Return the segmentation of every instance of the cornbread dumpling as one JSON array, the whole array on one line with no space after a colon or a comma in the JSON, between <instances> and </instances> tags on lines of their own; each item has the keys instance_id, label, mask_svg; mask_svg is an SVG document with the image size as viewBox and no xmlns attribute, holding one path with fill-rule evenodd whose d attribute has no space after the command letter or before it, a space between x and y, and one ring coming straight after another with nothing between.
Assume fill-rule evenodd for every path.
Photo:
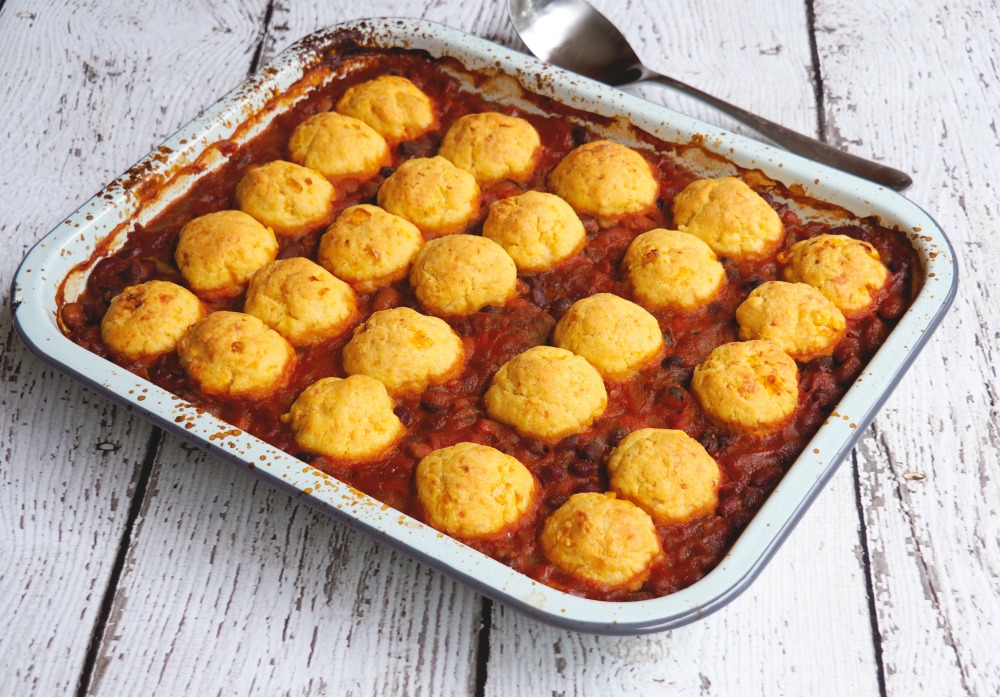
<instances>
[{"instance_id":1,"label":"cornbread dumpling","mask_svg":"<svg viewBox=\"0 0 1000 697\"><path fill-rule=\"evenodd\" d=\"M277 331L294 345L309 345L340 335L347 330L358 315L357 299L351 287L311 260L302 256L270 262L255 273L248 287L243 311L255 316Z\"/></svg>"},{"instance_id":2,"label":"cornbread dumpling","mask_svg":"<svg viewBox=\"0 0 1000 697\"><path fill-rule=\"evenodd\" d=\"M447 323L440 319L421 314L407 307L399 307L373 313L364 324L360 326L343 350L343 367L348 374L365 374L380 380L393 395L419 392L429 385L445 382L458 374L464 366L465 352L463 343Z\"/></svg>"},{"instance_id":3,"label":"cornbread dumpling","mask_svg":"<svg viewBox=\"0 0 1000 697\"><path fill-rule=\"evenodd\" d=\"M721 479L721 469L701 444L680 430L646 428L629 433L613 451L607 463L610 487L619 497L635 503L661 525L681 523L714 513L718 505L718 490Z\"/></svg>"},{"instance_id":4,"label":"cornbread dumpling","mask_svg":"<svg viewBox=\"0 0 1000 697\"><path fill-rule=\"evenodd\" d=\"M463 115L449 129L443 139L438 153L460 168L472 174L481 186L486 186L507 179L523 181L532 175L540 145L540 137L531 123L524 119L494 112Z\"/></svg>"},{"instance_id":5,"label":"cornbread dumpling","mask_svg":"<svg viewBox=\"0 0 1000 697\"><path fill-rule=\"evenodd\" d=\"M725 281L725 270L710 247L699 238L687 233L659 228L640 234L630 244L621 265L633 295L642 306L650 310L692 311L705 306L717 296Z\"/></svg>"},{"instance_id":6,"label":"cornbread dumpling","mask_svg":"<svg viewBox=\"0 0 1000 697\"><path fill-rule=\"evenodd\" d=\"M424 241L419 229L407 220L371 204L360 204L343 210L320 240L317 256L317 261L336 276L350 284L358 291L368 293L406 277L414 260Z\"/></svg>"},{"instance_id":7,"label":"cornbread dumpling","mask_svg":"<svg viewBox=\"0 0 1000 697\"><path fill-rule=\"evenodd\" d=\"M532 474L519 460L491 447L468 442L462 442L455 445L435 450L420 460L415 471L416 492L428 523L437 529L454 536L467 539L490 537L504 532L524 519L530 512L535 502L537 487Z\"/></svg>"},{"instance_id":8,"label":"cornbread dumpling","mask_svg":"<svg viewBox=\"0 0 1000 697\"><path fill-rule=\"evenodd\" d=\"M484 237L463 234L449 236L429 241L416 256L409 278L419 304L429 313L440 316L460 316L475 313L487 305L502 306L514 295L516 289L517 271L514 262L501 246Z\"/></svg>"},{"instance_id":9,"label":"cornbread dumpling","mask_svg":"<svg viewBox=\"0 0 1000 697\"><path fill-rule=\"evenodd\" d=\"M816 288L829 299L848 317L858 316L868 310L887 281L888 271L881 261L877 250L869 243L843 235L823 234L818 236L795 243L788 252L789 262L783 273L784 280L792 282L804 282Z\"/></svg>"},{"instance_id":10,"label":"cornbread dumpling","mask_svg":"<svg viewBox=\"0 0 1000 697\"><path fill-rule=\"evenodd\" d=\"M506 250L520 271L535 272L551 269L578 252L586 244L586 232L583 224L570 205L556 195L535 191L529 191L522 194L498 200L491 205L483 227L483 236L496 242Z\"/></svg>"},{"instance_id":11,"label":"cornbread dumpling","mask_svg":"<svg viewBox=\"0 0 1000 697\"><path fill-rule=\"evenodd\" d=\"M376 379L365 375L353 375L344 379L332 377L323 378L309 385L298 397L282 420L291 424L298 447L308 452L355 464L359 464L382 458L405 434L405 427L394 412L395 404L382 383Z\"/></svg>"},{"instance_id":12,"label":"cornbread dumpling","mask_svg":"<svg viewBox=\"0 0 1000 697\"><path fill-rule=\"evenodd\" d=\"M655 317L637 304L610 293L600 293L576 301L555 326L552 345L571 351L584 358L593 365L605 380L614 381L625 380L644 367L660 358L664 348L663 334Z\"/></svg>"},{"instance_id":13,"label":"cornbread dumpling","mask_svg":"<svg viewBox=\"0 0 1000 697\"><path fill-rule=\"evenodd\" d=\"M265 325L260 319L244 313L217 310L190 328L177 345L180 363L185 372L206 394L247 398L264 398L285 382L295 362L296 354L291 345L278 333Z\"/></svg>"},{"instance_id":14,"label":"cornbread dumpling","mask_svg":"<svg viewBox=\"0 0 1000 697\"><path fill-rule=\"evenodd\" d=\"M846 332L846 320L834 303L813 287L804 283L792 283L773 281L757 286L737 309L735 315L740 327L739 338L744 340L753 339L765 339L771 341L797 361L806 362L818 357L831 354Z\"/></svg>"},{"instance_id":15,"label":"cornbread dumpling","mask_svg":"<svg viewBox=\"0 0 1000 697\"><path fill-rule=\"evenodd\" d=\"M609 141L596 141L579 146L563 158L549 176L549 184L554 193L566 200L577 213L591 215L601 219L616 219L630 214L643 213L655 207L659 187L650 164L639 152L621 144Z\"/></svg>"},{"instance_id":16,"label":"cornbread dumpling","mask_svg":"<svg viewBox=\"0 0 1000 697\"><path fill-rule=\"evenodd\" d=\"M273 232L243 211L226 210L200 216L186 223L180 231L174 257L182 277L193 292L207 300L217 300L236 296L242 293L253 274L261 267L276 257L279 247Z\"/></svg>"},{"instance_id":17,"label":"cornbread dumpling","mask_svg":"<svg viewBox=\"0 0 1000 697\"><path fill-rule=\"evenodd\" d=\"M187 289L171 282L153 280L138 285L126 287L123 291L113 298L102 320L100 328L103 341L115 355L131 360L149 358L173 351L188 328L206 315L206 311L200 300Z\"/></svg>"},{"instance_id":18,"label":"cornbread dumpling","mask_svg":"<svg viewBox=\"0 0 1000 697\"><path fill-rule=\"evenodd\" d=\"M475 178L467 172L456 167L445 158L437 156L430 158L414 158L403 163L380 187L377 197L379 205L389 212L409 220L428 238L438 237L462 231L478 215L480 190Z\"/></svg>"},{"instance_id":19,"label":"cornbread dumpling","mask_svg":"<svg viewBox=\"0 0 1000 697\"><path fill-rule=\"evenodd\" d=\"M795 361L772 342L764 340L726 343L714 349L705 360L695 368L692 381L692 390L705 412L711 419L733 431L748 433L763 433L778 427L792 415L798 403L798 371Z\"/></svg>"},{"instance_id":20,"label":"cornbread dumpling","mask_svg":"<svg viewBox=\"0 0 1000 697\"><path fill-rule=\"evenodd\" d=\"M385 75L353 86L346 91L336 106L336 111L364 122L380 134L391 144L414 139L432 128L436 120L431 99L408 79L400 76Z\"/></svg>"},{"instance_id":21,"label":"cornbread dumpling","mask_svg":"<svg viewBox=\"0 0 1000 697\"><path fill-rule=\"evenodd\" d=\"M785 232L781 219L769 204L743 181L733 176L717 179L703 179L694 181L677 194L673 203L674 224L678 230L692 234L706 242L717 255L736 260L759 260L774 254L783 243Z\"/></svg>"},{"instance_id":22,"label":"cornbread dumpling","mask_svg":"<svg viewBox=\"0 0 1000 697\"><path fill-rule=\"evenodd\" d=\"M647 578L652 564L662 556L662 549L652 520L648 514L629 501L617 498L614 494L590 493L576 493L547 518L540 536L541 548L546 557L563 571L575 577L611 588L638 590Z\"/></svg>"},{"instance_id":23,"label":"cornbread dumpling","mask_svg":"<svg viewBox=\"0 0 1000 697\"><path fill-rule=\"evenodd\" d=\"M589 362L567 350L548 346L536 346L520 354L503 365L494 376L485 395L485 406L490 417L514 427L521 435L549 442L555 442L566 436L586 430L604 411L607 405L607 392L600 374Z\"/></svg>"},{"instance_id":24,"label":"cornbread dumpling","mask_svg":"<svg viewBox=\"0 0 1000 697\"><path fill-rule=\"evenodd\" d=\"M275 160L249 170L235 187L235 200L237 207L271 229L280 237L294 238L328 224L333 214L333 207L336 194L333 186L320 172L288 161Z\"/></svg>"},{"instance_id":25,"label":"cornbread dumpling","mask_svg":"<svg viewBox=\"0 0 1000 697\"><path fill-rule=\"evenodd\" d=\"M333 112L323 112L314 115L297 126L292 133L288 146L290 158L293 162L319 172L332 182L344 179L363 181L370 179L391 162L389 147L382 136L363 121Z\"/></svg>"}]
</instances>

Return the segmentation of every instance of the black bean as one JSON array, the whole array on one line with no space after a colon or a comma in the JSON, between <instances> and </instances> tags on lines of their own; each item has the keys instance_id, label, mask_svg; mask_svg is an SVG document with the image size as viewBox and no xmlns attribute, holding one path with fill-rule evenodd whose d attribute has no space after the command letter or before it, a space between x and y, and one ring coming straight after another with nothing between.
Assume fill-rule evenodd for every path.
<instances>
[{"instance_id":1,"label":"black bean","mask_svg":"<svg viewBox=\"0 0 1000 697\"><path fill-rule=\"evenodd\" d=\"M421 150L418 142L414 141L405 141L400 143L398 147L399 153L401 155L408 158L413 157L420 154Z\"/></svg>"},{"instance_id":2,"label":"black bean","mask_svg":"<svg viewBox=\"0 0 1000 697\"><path fill-rule=\"evenodd\" d=\"M554 317L561 318L569 309L573 304L570 299L563 297L555 300L552 304L550 310Z\"/></svg>"},{"instance_id":3,"label":"black bean","mask_svg":"<svg viewBox=\"0 0 1000 697\"><path fill-rule=\"evenodd\" d=\"M776 467L763 467L758 470L750 477L749 482L751 486L768 489L775 484L782 477L782 472L780 468Z\"/></svg>"},{"instance_id":4,"label":"black bean","mask_svg":"<svg viewBox=\"0 0 1000 697\"><path fill-rule=\"evenodd\" d=\"M700 444L711 454L713 452L718 452L722 446L722 438L717 432L711 431L706 431L699 439Z\"/></svg>"},{"instance_id":5,"label":"black bean","mask_svg":"<svg viewBox=\"0 0 1000 697\"><path fill-rule=\"evenodd\" d=\"M404 426L409 425L412 419L412 417L408 408L404 406L399 406L394 408L394 412Z\"/></svg>"},{"instance_id":6,"label":"black bean","mask_svg":"<svg viewBox=\"0 0 1000 697\"><path fill-rule=\"evenodd\" d=\"M862 367L861 360L857 357L851 356L835 370L835 377L839 384L845 385L853 381L860 371Z\"/></svg>"},{"instance_id":7,"label":"black bean","mask_svg":"<svg viewBox=\"0 0 1000 697\"><path fill-rule=\"evenodd\" d=\"M545 292L541 287L535 286L531 288L531 298L533 303L540 308L544 308L547 302L547 297Z\"/></svg>"},{"instance_id":8,"label":"black bean","mask_svg":"<svg viewBox=\"0 0 1000 697\"><path fill-rule=\"evenodd\" d=\"M568 500L569 496L564 494L559 494L548 497L546 500L546 504L554 510L560 507Z\"/></svg>"},{"instance_id":9,"label":"black bean","mask_svg":"<svg viewBox=\"0 0 1000 697\"><path fill-rule=\"evenodd\" d=\"M688 392L678 385L674 384L669 386L661 396L662 403L666 406L677 409L683 409L688 400Z\"/></svg>"},{"instance_id":10,"label":"black bean","mask_svg":"<svg viewBox=\"0 0 1000 697\"><path fill-rule=\"evenodd\" d=\"M831 356L824 356L816 359L811 363L820 371L829 371L834 368L835 362Z\"/></svg>"},{"instance_id":11,"label":"black bean","mask_svg":"<svg viewBox=\"0 0 1000 697\"><path fill-rule=\"evenodd\" d=\"M742 504L738 496L732 496L721 500L717 510L717 514L725 518L731 518L738 513L738 512Z\"/></svg>"},{"instance_id":12,"label":"black bean","mask_svg":"<svg viewBox=\"0 0 1000 697\"><path fill-rule=\"evenodd\" d=\"M579 434L573 434L560 441L558 445L558 449L564 451L571 451L577 448L581 439L580 438Z\"/></svg>"},{"instance_id":13,"label":"black bean","mask_svg":"<svg viewBox=\"0 0 1000 697\"><path fill-rule=\"evenodd\" d=\"M617 427L610 433L608 440L608 445L613 447L618 445L618 443L628 435L629 431L626 427Z\"/></svg>"},{"instance_id":14,"label":"black bean","mask_svg":"<svg viewBox=\"0 0 1000 697\"><path fill-rule=\"evenodd\" d=\"M594 439L588 443L578 451L580 457L587 461L594 462L598 461L604 452L606 445L601 439Z\"/></svg>"},{"instance_id":15,"label":"black bean","mask_svg":"<svg viewBox=\"0 0 1000 697\"><path fill-rule=\"evenodd\" d=\"M523 444L526 450L533 455L540 456L544 454L547 450L547 446L543 443L537 440L528 438L524 440Z\"/></svg>"}]
</instances>

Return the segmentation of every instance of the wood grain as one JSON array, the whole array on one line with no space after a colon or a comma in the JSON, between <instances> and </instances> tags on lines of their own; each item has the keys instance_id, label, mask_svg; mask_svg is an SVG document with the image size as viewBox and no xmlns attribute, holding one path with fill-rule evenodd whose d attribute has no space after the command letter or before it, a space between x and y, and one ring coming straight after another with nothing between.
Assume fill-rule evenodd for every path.
<instances>
[{"instance_id":1,"label":"wood grain","mask_svg":"<svg viewBox=\"0 0 1000 697\"><path fill-rule=\"evenodd\" d=\"M499 612L493 623L486 695L522 694L534 689L547 694L592 694L627 695L669 689L679 694L765 695L782 694L870 694L878 690L864 574L859 566L860 544L855 494L849 468L840 472L774 560L746 594L715 615L686 627L659 635L616 639L579 635L542 627L512 612ZM689 77L692 83L739 103L770 106L765 115L807 133L815 132L815 111L802 106L815 103L809 76L810 51L805 13L798 2L728 5L729 22L713 21L719 6L709 2L690 2L673 12L663 11L657 3L633 1L624 7L610 2L596 3L623 29L639 54L657 60L655 67ZM686 104L667 91L652 87L642 90L646 97L683 110ZM761 13L775 19L766 41L753 32ZM699 105L689 113L724 124L709 108ZM822 672L807 668L815 656L823 656ZM776 659L761 663L764 652ZM773 92L776 82L782 85L780 93ZM761 51L765 45L781 49ZM834 640L838 650L828 650Z\"/></svg>"},{"instance_id":2,"label":"wood grain","mask_svg":"<svg viewBox=\"0 0 1000 697\"><path fill-rule=\"evenodd\" d=\"M8 289L16 266L30 246L66 215L248 70L249 56L227 74L225 63L241 53L229 8L202 6L146 8L102 2L41 3L6 1L0 19L2 40L0 122L4 124L3 164L0 187L0 279L4 309L0 317L0 378L5 386L0 396L0 512L4 533L0 540L0 670L0 694L72 694L80 679L91 638L121 542L132 495L153 432L150 426L43 365L15 338L10 321ZM182 54L206 56L223 66L207 74L194 61L178 68Z\"/></svg>"},{"instance_id":3,"label":"wood grain","mask_svg":"<svg viewBox=\"0 0 1000 697\"><path fill-rule=\"evenodd\" d=\"M9 0L0 15L0 122L5 130L0 171L0 287L6 308L9 287L17 264L31 245L78 205L247 71L246 42L231 31L236 3L222 9L203 6L146 8L126 3L37 3ZM0 435L0 519L4 533L0 537L0 694L66 694L75 691L122 538L133 491L152 433L152 427L41 364L14 336L8 311L0 314ZM216 73L203 71L202 58L222 64ZM226 64L241 54L240 65L227 76Z\"/></svg>"},{"instance_id":4,"label":"wood grain","mask_svg":"<svg viewBox=\"0 0 1000 697\"><path fill-rule=\"evenodd\" d=\"M98 658L91 694L166 692L365 695L370 694L471 694L474 688L481 599L472 591L395 553L219 463L199 455L189 459L176 441L168 439L147 497ZM301 36L352 17L335 3L322 6L329 14L315 15L312 3L274 4L260 57L264 62Z\"/></svg>"},{"instance_id":5,"label":"wood grain","mask_svg":"<svg viewBox=\"0 0 1000 697\"><path fill-rule=\"evenodd\" d=\"M264 58L268 59L299 39L313 32L347 21L372 17L412 17L437 22L509 46L522 46L507 18L503 3L486 0L471 0L460 2L452 0L375 0L363 3L340 0L318 3L301 0L286 1L275 4L272 20L268 28Z\"/></svg>"},{"instance_id":6,"label":"wood grain","mask_svg":"<svg viewBox=\"0 0 1000 697\"><path fill-rule=\"evenodd\" d=\"M96 650L88 694L547 694L822 695L999 694L1000 664L992 639L1000 612L1000 514L998 510L997 286L991 263L1000 253L993 227L1000 167L997 110L1000 22L990 0L969 0L946 7L924 0L900 17L898 5L830 0L733 3L595 0L652 66L808 134L824 123L831 142L913 172L918 183L907 194L937 218L956 244L964 286L954 309L858 448L790 538L748 592L711 617L672 632L646 637L594 637L550 628L497 605L486 618L477 594L382 547L168 436L153 454L152 428L41 365L15 339L7 312L0 320L0 452L0 696L76 692L106 593L110 615ZM315 29L363 16L421 16L512 46L520 46L500 3L483 0L372 1L212 0L175 4L6 0L0 9L0 81L5 142L0 148L0 286L5 294L18 259L66 213L270 57ZM723 127L750 133L714 110L656 85L633 91ZM135 527L126 528L141 470L150 474ZM816 65L810 43L810 6L815 20ZM491 628L478 666L482 622Z\"/></svg>"},{"instance_id":7,"label":"wood grain","mask_svg":"<svg viewBox=\"0 0 1000 697\"><path fill-rule=\"evenodd\" d=\"M916 183L907 195L931 213L950 236L957 252L961 287L956 303L936 336L898 388L858 450L866 528L871 547L876 612L888 694L1000 694L1000 656L996 651L996 624L1000 614L1000 534L998 465L997 338L1000 334L994 267L1000 248L995 229L998 158L997 108L1000 91L1000 23L994 3L984 0L927 8L902 37L893 31L899 6L883 0L861 7L849 2L822 0L815 9L822 29L817 36L832 132L855 152L878 156L913 172Z\"/></svg>"},{"instance_id":8,"label":"wood grain","mask_svg":"<svg viewBox=\"0 0 1000 697\"><path fill-rule=\"evenodd\" d=\"M595 0L591 3L623 30L636 53L650 67L718 97L809 135L815 135L817 120L816 102L813 92L809 39L805 4L801 2L761 3L740 3L740 7L725 6L725 22L721 19L719 3L640 0ZM649 100L730 130L757 138L754 131L715 109L680 92L657 84L631 87L627 90Z\"/></svg>"},{"instance_id":9,"label":"wood grain","mask_svg":"<svg viewBox=\"0 0 1000 697\"><path fill-rule=\"evenodd\" d=\"M746 593L712 616L687 626L660 634L637 637L598 637L549 628L512 611L500 610L494 618L485 695L492 696L519 694L598 695L676 694L681 695L870 695L878 692L862 570L858 567L856 517L851 509L854 491L850 469L843 467L778 554Z\"/></svg>"},{"instance_id":10,"label":"wood grain","mask_svg":"<svg viewBox=\"0 0 1000 697\"><path fill-rule=\"evenodd\" d=\"M352 695L468 692L473 681L480 602L473 592L310 509L232 467L168 437L160 454L105 634L90 694L185 694Z\"/></svg>"}]
</instances>

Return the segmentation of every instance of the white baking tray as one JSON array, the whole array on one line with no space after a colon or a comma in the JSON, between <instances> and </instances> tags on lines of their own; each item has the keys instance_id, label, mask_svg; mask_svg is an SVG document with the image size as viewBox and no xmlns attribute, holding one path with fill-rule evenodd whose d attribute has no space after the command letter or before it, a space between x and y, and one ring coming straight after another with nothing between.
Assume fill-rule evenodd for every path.
<instances>
[{"instance_id":1,"label":"white baking tray","mask_svg":"<svg viewBox=\"0 0 1000 697\"><path fill-rule=\"evenodd\" d=\"M305 38L201 115L56 227L29 252L13 279L12 310L15 327L24 342L38 357L165 429L283 489L300 500L453 577L497 601L555 625L592 633L635 634L665 630L697 620L728 603L754 580L846 456L942 318L954 296L957 280L954 252L942 230L925 212L897 193L780 150L725 131L475 37L430 22L405 19L381 19L346 23ZM89 268L73 269L90 258L98 242L114 233L109 248L121 245L124 227L154 218L169 200L186 191L198 175L180 171L220 139L246 140L263 128L272 114L287 108L296 98L273 99L295 85L321 55L343 45L345 39L365 45L426 50L432 57L453 56L468 69L512 76L529 90L577 108L606 116L621 116L615 137L627 137L627 122L665 141L683 143L696 140L739 166L760 171L785 185L801 184L811 196L842 206L860 217L875 215L886 225L908 233L924 264L925 281L913 304L835 410L838 415L820 429L718 566L701 580L684 590L654 600L610 602L581 598L547 587L327 476L287 454L186 403L162 389L93 354L64 337L57 324L57 290L65 278L68 301L82 289ZM500 78L483 88L509 92L504 98L518 98L511 81ZM705 159L712 175L726 173L726 165ZM222 161L217 157L200 162L211 169Z\"/></svg>"}]
</instances>

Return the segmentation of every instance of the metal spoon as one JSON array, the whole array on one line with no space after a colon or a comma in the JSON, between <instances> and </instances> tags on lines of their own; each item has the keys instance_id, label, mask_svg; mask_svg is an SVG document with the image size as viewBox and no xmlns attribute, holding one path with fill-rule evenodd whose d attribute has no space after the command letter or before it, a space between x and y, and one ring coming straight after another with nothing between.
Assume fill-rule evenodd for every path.
<instances>
[{"instance_id":1,"label":"metal spoon","mask_svg":"<svg viewBox=\"0 0 1000 697\"><path fill-rule=\"evenodd\" d=\"M641 81L655 81L682 91L707 103L749 126L778 145L792 152L899 191L912 185L912 178L904 172L852 155L775 123L672 78L654 71L643 65L620 31L604 16L583 0L508 0L508 12L516 31L532 53L542 60L613 86L622 86Z\"/></svg>"}]
</instances>

